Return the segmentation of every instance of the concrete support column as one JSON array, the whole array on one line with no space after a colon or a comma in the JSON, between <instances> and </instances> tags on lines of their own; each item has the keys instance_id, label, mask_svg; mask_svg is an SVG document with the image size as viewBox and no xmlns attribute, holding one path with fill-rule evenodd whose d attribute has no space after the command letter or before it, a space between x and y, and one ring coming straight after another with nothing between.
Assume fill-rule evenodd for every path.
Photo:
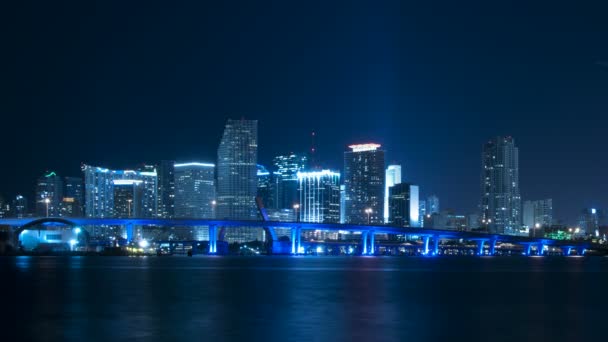
<instances>
[{"instance_id":1,"label":"concrete support column","mask_svg":"<svg viewBox=\"0 0 608 342\"><path fill-rule=\"evenodd\" d=\"M127 238L126 238L128 242L132 242L133 241L134 233L134 227L133 223L129 222L125 225L126 234Z\"/></svg>"},{"instance_id":2,"label":"concrete support column","mask_svg":"<svg viewBox=\"0 0 608 342\"><path fill-rule=\"evenodd\" d=\"M433 255L439 255L439 247L440 237L438 236L434 236L434 244Z\"/></svg>"},{"instance_id":3,"label":"concrete support column","mask_svg":"<svg viewBox=\"0 0 608 342\"><path fill-rule=\"evenodd\" d=\"M562 251L564 255L565 256L569 256L571 253L572 247L568 247L570 246L566 247L562 247Z\"/></svg>"},{"instance_id":4,"label":"concrete support column","mask_svg":"<svg viewBox=\"0 0 608 342\"><path fill-rule=\"evenodd\" d=\"M484 253L484 248L485 240L478 240L478 248L477 255L482 256Z\"/></svg>"},{"instance_id":5,"label":"concrete support column","mask_svg":"<svg viewBox=\"0 0 608 342\"><path fill-rule=\"evenodd\" d=\"M368 242L367 244L368 233L367 231L363 231L361 234L362 246L362 255L367 255L368 251Z\"/></svg>"},{"instance_id":6,"label":"concrete support column","mask_svg":"<svg viewBox=\"0 0 608 342\"><path fill-rule=\"evenodd\" d=\"M209 228L209 254L213 254L217 253L217 226L215 225L210 225Z\"/></svg>"},{"instance_id":7,"label":"concrete support column","mask_svg":"<svg viewBox=\"0 0 608 342\"><path fill-rule=\"evenodd\" d=\"M298 233L297 228L291 228L291 254L293 255L297 254L297 250L296 248L297 244L296 237L297 231Z\"/></svg>"},{"instance_id":8,"label":"concrete support column","mask_svg":"<svg viewBox=\"0 0 608 342\"><path fill-rule=\"evenodd\" d=\"M537 254L540 256L542 256L544 251L544 245L543 243L539 243L537 246Z\"/></svg>"},{"instance_id":9,"label":"concrete support column","mask_svg":"<svg viewBox=\"0 0 608 342\"><path fill-rule=\"evenodd\" d=\"M424 244L423 253L424 255L428 255L429 251L429 244L430 236L424 236Z\"/></svg>"},{"instance_id":10,"label":"concrete support column","mask_svg":"<svg viewBox=\"0 0 608 342\"><path fill-rule=\"evenodd\" d=\"M296 231L296 242L297 240L296 246L297 250L296 250L298 255L299 254L301 249L301 227L298 227Z\"/></svg>"},{"instance_id":11,"label":"concrete support column","mask_svg":"<svg viewBox=\"0 0 608 342\"><path fill-rule=\"evenodd\" d=\"M531 250L532 244L527 244L524 246L525 250L525 254L526 256L530 256L531 252Z\"/></svg>"},{"instance_id":12,"label":"concrete support column","mask_svg":"<svg viewBox=\"0 0 608 342\"><path fill-rule=\"evenodd\" d=\"M369 253L370 255L374 255L375 253L375 234L373 230L368 233L370 241L369 246Z\"/></svg>"},{"instance_id":13,"label":"concrete support column","mask_svg":"<svg viewBox=\"0 0 608 342\"><path fill-rule=\"evenodd\" d=\"M490 255L495 255L495 249L497 240L496 239L492 239L491 241L490 248Z\"/></svg>"}]
</instances>

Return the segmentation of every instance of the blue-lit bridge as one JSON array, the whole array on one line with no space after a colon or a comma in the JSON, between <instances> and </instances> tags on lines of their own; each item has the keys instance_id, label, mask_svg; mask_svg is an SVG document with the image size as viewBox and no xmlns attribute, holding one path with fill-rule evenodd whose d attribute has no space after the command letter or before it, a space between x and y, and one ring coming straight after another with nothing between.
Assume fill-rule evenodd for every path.
<instances>
[{"instance_id":1,"label":"blue-lit bridge","mask_svg":"<svg viewBox=\"0 0 608 342\"><path fill-rule=\"evenodd\" d=\"M343 224L246 220L185 219L127 218L50 218L18 218L0 219L0 225L10 226L14 236L18 240L20 233L27 229L40 229L46 225L63 225L86 230L86 226L120 226L125 228L127 240L132 242L134 235L134 227L139 226L172 227L196 227L205 226L209 227L209 253L213 254L217 253L218 233L219 229L244 228L261 228L265 230L268 238L272 244L271 253L283 253L300 254L303 245L302 232L306 230L315 231L360 233L361 255L375 255L377 250L376 234L388 234L419 237L422 241L422 255L439 255L440 240L463 240L477 243L477 255L483 255L487 246L489 255L494 255L497 243L518 245L523 247L523 254L530 255L534 246L538 254L542 254L546 247L555 247L560 249L564 255L570 255L574 249L578 255L583 255L592 245L587 241L568 241L539 238L447 230L406 227L399 227L384 225L363 225ZM289 246L284 246L286 241L280 241L275 231L276 228L290 229Z\"/></svg>"}]
</instances>

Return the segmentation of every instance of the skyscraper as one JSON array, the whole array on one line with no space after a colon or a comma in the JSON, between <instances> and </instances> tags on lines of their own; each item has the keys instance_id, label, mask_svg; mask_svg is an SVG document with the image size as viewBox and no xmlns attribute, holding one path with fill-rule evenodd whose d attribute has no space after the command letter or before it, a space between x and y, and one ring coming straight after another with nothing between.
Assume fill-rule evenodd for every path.
<instances>
[{"instance_id":1,"label":"skyscraper","mask_svg":"<svg viewBox=\"0 0 608 342\"><path fill-rule=\"evenodd\" d=\"M246 120L228 120L218 150L217 177L217 217L221 219L257 219L257 213L255 198L257 191L257 120ZM245 229L232 229L225 235L229 241L248 241L259 239L263 236L261 230Z\"/></svg>"},{"instance_id":2,"label":"skyscraper","mask_svg":"<svg viewBox=\"0 0 608 342\"><path fill-rule=\"evenodd\" d=\"M12 215L17 218L22 218L28 216L28 205L27 200L24 196L20 195L17 195L13 201L12 206Z\"/></svg>"},{"instance_id":3,"label":"skyscraper","mask_svg":"<svg viewBox=\"0 0 608 342\"><path fill-rule=\"evenodd\" d=\"M379 149L382 145L371 143L369 144L359 144L348 146L352 150L344 152L344 175L346 215L346 222L356 224L377 224L383 222L384 208L385 174L385 164L384 151Z\"/></svg>"},{"instance_id":4,"label":"skyscraper","mask_svg":"<svg viewBox=\"0 0 608 342\"><path fill-rule=\"evenodd\" d=\"M523 207L523 224L526 228L531 229L535 229L536 225L544 227L550 227L553 223L553 212L552 199L543 199L545 200L529 201L525 201Z\"/></svg>"},{"instance_id":5,"label":"skyscraper","mask_svg":"<svg viewBox=\"0 0 608 342\"><path fill-rule=\"evenodd\" d=\"M111 217L115 217L114 190L114 185L116 180L137 180L142 182L142 188L141 203L136 204L141 208L140 214L142 218L151 218L157 216L157 207L158 203L157 196L157 173L153 171L113 170L83 164L82 169L84 174L85 190L85 213L86 217L94 217L98 218Z\"/></svg>"},{"instance_id":6,"label":"skyscraper","mask_svg":"<svg viewBox=\"0 0 608 342\"><path fill-rule=\"evenodd\" d=\"M428 196L426 203L426 214L430 215L441 212L440 211L440 207L439 198L435 195L430 195L432 196Z\"/></svg>"},{"instance_id":7,"label":"skyscraper","mask_svg":"<svg viewBox=\"0 0 608 342\"><path fill-rule=\"evenodd\" d=\"M389 165L386 170L386 179L384 203L384 222L388 224L389 216L389 188L397 184L400 184L402 180L402 172L401 165Z\"/></svg>"},{"instance_id":8,"label":"skyscraper","mask_svg":"<svg viewBox=\"0 0 608 342\"><path fill-rule=\"evenodd\" d=\"M421 225L419 202L419 187L416 185L405 183L400 183L389 188L389 204L390 208L389 213L389 223L392 225L399 226L420 227Z\"/></svg>"},{"instance_id":9,"label":"skyscraper","mask_svg":"<svg viewBox=\"0 0 608 342\"><path fill-rule=\"evenodd\" d=\"M322 171L302 172L297 172L299 200L299 221L304 222L331 223L339 223L340 219L340 173L327 170Z\"/></svg>"},{"instance_id":10,"label":"skyscraper","mask_svg":"<svg viewBox=\"0 0 608 342\"><path fill-rule=\"evenodd\" d=\"M298 182L297 173L307 168L307 156L292 153L288 155L275 156L274 160L274 164L277 170L276 173L278 176L277 185L278 183L278 201L277 208L282 209L291 209L298 200Z\"/></svg>"},{"instance_id":11,"label":"skyscraper","mask_svg":"<svg viewBox=\"0 0 608 342\"><path fill-rule=\"evenodd\" d=\"M521 200L519 186L519 168L518 149L515 145L514 139L510 137L496 137L483 145L482 153L481 196L481 217L482 221L490 222L488 230L492 233L517 234L521 227Z\"/></svg>"},{"instance_id":12,"label":"skyscraper","mask_svg":"<svg viewBox=\"0 0 608 342\"><path fill-rule=\"evenodd\" d=\"M164 218L170 218L174 217L174 202L175 192L174 169L174 161L166 160L162 160L158 170L158 216Z\"/></svg>"},{"instance_id":13,"label":"skyscraper","mask_svg":"<svg viewBox=\"0 0 608 342\"><path fill-rule=\"evenodd\" d=\"M67 216L78 217L83 215L84 211L84 186L83 179L79 177L65 177L65 187L62 210L62 216Z\"/></svg>"},{"instance_id":14,"label":"skyscraper","mask_svg":"<svg viewBox=\"0 0 608 342\"><path fill-rule=\"evenodd\" d=\"M119 218L129 218L133 217L138 218L143 217L142 208L143 184L143 180L125 179L116 179L112 181L113 183L113 216Z\"/></svg>"},{"instance_id":15,"label":"skyscraper","mask_svg":"<svg viewBox=\"0 0 608 342\"><path fill-rule=\"evenodd\" d=\"M584 234L588 236L593 236L595 237L599 236L599 227L607 224L608 217L604 210L593 208L586 208L582 210L579 220L579 225Z\"/></svg>"},{"instance_id":16,"label":"skyscraper","mask_svg":"<svg viewBox=\"0 0 608 342\"><path fill-rule=\"evenodd\" d=\"M175 183L175 196L174 200L175 206L175 217L180 218L214 218L215 214L215 194L215 165L210 163L190 162L192 163L176 163L174 171Z\"/></svg>"},{"instance_id":17,"label":"skyscraper","mask_svg":"<svg viewBox=\"0 0 608 342\"><path fill-rule=\"evenodd\" d=\"M264 166L257 164L257 197L260 197L265 208L268 209L272 209L276 208L275 204L277 199L274 195L276 194L274 181L272 173L267 170Z\"/></svg>"},{"instance_id":18,"label":"skyscraper","mask_svg":"<svg viewBox=\"0 0 608 342\"><path fill-rule=\"evenodd\" d=\"M38 179L36 189L36 215L40 217L50 216L53 217L59 217L61 213L61 204L63 197L63 183L60 177L54 172L49 172Z\"/></svg>"}]
</instances>

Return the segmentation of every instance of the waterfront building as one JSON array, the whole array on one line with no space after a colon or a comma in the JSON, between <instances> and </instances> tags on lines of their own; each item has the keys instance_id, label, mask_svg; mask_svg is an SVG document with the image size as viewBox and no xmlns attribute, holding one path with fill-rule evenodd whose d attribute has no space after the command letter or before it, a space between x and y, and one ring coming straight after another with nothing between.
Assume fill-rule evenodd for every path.
<instances>
[{"instance_id":1,"label":"waterfront building","mask_svg":"<svg viewBox=\"0 0 608 342\"><path fill-rule=\"evenodd\" d=\"M158 216L162 218L173 218L175 214L175 206L174 202L175 194L175 187L174 166L175 162L171 160L162 160L158 169Z\"/></svg>"},{"instance_id":2,"label":"waterfront building","mask_svg":"<svg viewBox=\"0 0 608 342\"><path fill-rule=\"evenodd\" d=\"M389 224L397 226L420 227L421 220L419 216L419 188L417 185L406 183L400 183L389 188Z\"/></svg>"},{"instance_id":3,"label":"waterfront building","mask_svg":"<svg viewBox=\"0 0 608 342\"><path fill-rule=\"evenodd\" d=\"M426 203L426 214L430 214L431 215L435 213L439 213L440 211L440 207L439 198L435 195L430 195L432 196L428 196Z\"/></svg>"},{"instance_id":4,"label":"waterfront building","mask_svg":"<svg viewBox=\"0 0 608 342\"><path fill-rule=\"evenodd\" d=\"M388 224L389 218L389 188L397 184L400 184L402 180L402 170L401 165L389 165L386 170L386 174L384 200L384 222Z\"/></svg>"},{"instance_id":5,"label":"waterfront building","mask_svg":"<svg viewBox=\"0 0 608 342\"><path fill-rule=\"evenodd\" d=\"M481 218L483 222L489 222L489 232L501 234L517 234L521 228L521 200L519 186L519 165L518 150L512 137L496 137L483 145L482 154L481 193Z\"/></svg>"},{"instance_id":6,"label":"waterfront building","mask_svg":"<svg viewBox=\"0 0 608 342\"><path fill-rule=\"evenodd\" d=\"M210 163L189 162L191 163L176 163L174 166L174 178L175 190L174 205L175 217L180 218L215 218L216 195L215 190L215 165Z\"/></svg>"},{"instance_id":7,"label":"waterfront building","mask_svg":"<svg viewBox=\"0 0 608 342\"><path fill-rule=\"evenodd\" d=\"M277 199L274 194L276 194L274 181L273 174L267 170L264 166L257 164L257 197L261 198L263 204L266 209L272 209L276 208L275 204Z\"/></svg>"},{"instance_id":8,"label":"waterfront building","mask_svg":"<svg viewBox=\"0 0 608 342\"><path fill-rule=\"evenodd\" d=\"M339 223L340 219L340 173L329 170L321 170L323 171L297 172L299 203L299 221L304 222L331 223Z\"/></svg>"},{"instance_id":9,"label":"waterfront building","mask_svg":"<svg viewBox=\"0 0 608 342\"><path fill-rule=\"evenodd\" d=\"M36 189L36 204L35 202L36 214L39 217L59 217L61 213L61 204L63 197L63 183L60 177L54 172L48 172L37 180Z\"/></svg>"},{"instance_id":10,"label":"waterfront building","mask_svg":"<svg viewBox=\"0 0 608 342\"><path fill-rule=\"evenodd\" d=\"M384 222L384 202L385 180L385 155L384 151L380 149L381 145L372 143L366 144L359 144L348 146L352 150L344 152L344 174L345 196L345 223L360 224L380 224Z\"/></svg>"},{"instance_id":11,"label":"waterfront building","mask_svg":"<svg viewBox=\"0 0 608 342\"><path fill-rule=\"evenodd\" d=\"M537 225L540 227L550 227L553 223L553 212L552 199L545 199L543 200L529 201L525 201L523 207L523 225L528 229L536 229Z\"/></svg>"},{"instance_id":12,"label":"waterfront building","mask_svg":"<svg viewBox=\"0 0 608 342\"><path fill-rule=\"evenodd\" d=\"M278 178L277 182L278 188L277 209L288 209L298 202L298 182L297 173L306 169L307 165L307 157L304 155L292 153L287 155L282 155L274 157L274 164Z\"/></svg>"}]
</instances>

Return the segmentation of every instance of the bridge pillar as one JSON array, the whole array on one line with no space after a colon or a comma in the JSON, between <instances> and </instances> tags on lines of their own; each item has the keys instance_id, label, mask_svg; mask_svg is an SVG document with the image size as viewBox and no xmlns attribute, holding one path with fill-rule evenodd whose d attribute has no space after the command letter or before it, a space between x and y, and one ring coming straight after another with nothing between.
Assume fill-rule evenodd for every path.
<instances>
[{"instance_id":1,"label":"bridge pillar","mask_svg":"<svg viewBox=\"0 0 608 342\"><path fill-rule=\"evenodd\" d=\"M134 230L134 226L132 222L128 222L125 226L126 234L126 238L128 242L134 241L133 240Z\"/></svg>"},{"instance_id":2,"label":"bridge pillar","mask_svg":"<svg viewBox=\"0 0 608 342\"><path fill-rule=\"evenodd\" d=\"M480 256L484 255L484 248L485 240L478 240L478 250L477 255Z\"/></svg>"},{"instance_id":3,"label":"bridge pillar","mask_svg":"<svg viewBox=\"0 0 608 342\"><path fill-rule=\"evenodd\" d=\"M299 254L301 249L301 227L297 227L296 230L296 242L297 254Z\"/></svg>"},{"instance_id":4,"label":"bridge pillar","mask_svg":"<svg viewBox=\"0 0 608 342\"><path fill-rule=\"evenodd\" d=\"M429 251L429 244L430 236L424 236L424 246L423 253L424 255L428 255Z\"/></svg>"},{"instance_id":5,"label":"bridge pillar","mask_svg":"<svg viewBox=\"0 0 608 342\"><path fill-rule=\"evenodd\" d=\"M217 253L217 226L215 225L210 225L209 228L209 254L213 254Z\"/></svg>"},{"instance_id":6,"label":"bridge pillar","mask_svg":"<svg viewBox=\"0 0 608 342\"><path fill-rule=\"evenodd\" d=\"M295 255L296 253L297 255L297 243L296 238L297 232L297 228L291 228L291 232L290 230L291 236L291 254Z\"/></svg>"},{"instance_id":7,"label":"bridge pillar","mask_svg":"<svg viewBox=\"0 0 608 342\"><path fill-rule=\"evenodd\" d=\"M539 243L537 246L537 252L539 256L542 256L544 251L544 245L543 243Z\"/></svg>"},{"instance_id":8,"label":"bridge pillar","mask_svg":"<svg viewBox=\"0 0 608 342\"><path fill-rule=\"evenodd\" d=\"M495 253L495 249L497 240L496 239L492 239L491 241L490 248L490 255L492 255L492 257Z\"/></svg>"},{"instance_id":9,"label":"bridge pillar","mask_svg":"<svg viewBox=\"0 0 608 342\"><path fill-rule=\"evenodd\" d=\"M368 251L368 242L367 244L368 233L367 231L363 231L362 233L361 231L362 247L362 255L367 255Z\"/></svg>"},{"instance_id":10,"label":"bridge pillar","mask_svg":"<svg viewBox=\"0 0 608 342\"><path fill-rule=\"evenodd\" d=\"M578 247L577 250L577 255L579 255L584 256L586 251L587 250L583 247Z\"/></svg>"},{"instance_id":11,"label":"bridge pillar","mask_svg":"<svg viewBox=\"0 0 608 342\"><path fill-rule=\"evenodd\" d=\"M526 256L530 256L531 254L531 250L532 244L526 244L524 248L525 248L525 254Z\"/></svg>"},{"instance_id":12,"label":"bridge pillar","mask_svg":"<svg viewBox=\"0 0 608 342\"><path fill-rule=\"evenodd\" d=\"M562 247L562 251L564 255L565 256L569 256L571 253L572 247L568 247L570 246L566 247Z\"/></svg>"},{"instance_id":13,"label":"bridge pillar","mask_svg":"<svg viewBox=\"0 0 608 342\"><path fill-rule=\"evenodd\" d=\"M370 255L374 255L375 253L375 233L373 230L368 233L370 241L369 242L369 253Z\"/></svg>"},{"instance_id":14,"label":"bridge pillar","mask_svg":"<svg viewBox=\"0 0 608 342\"><path fill-rule=\"evenodd\" d=\"M433 255L439 255L439 247L440 237L438 236L434 236L434 244Z\"/></svg>"}]
</instances>

